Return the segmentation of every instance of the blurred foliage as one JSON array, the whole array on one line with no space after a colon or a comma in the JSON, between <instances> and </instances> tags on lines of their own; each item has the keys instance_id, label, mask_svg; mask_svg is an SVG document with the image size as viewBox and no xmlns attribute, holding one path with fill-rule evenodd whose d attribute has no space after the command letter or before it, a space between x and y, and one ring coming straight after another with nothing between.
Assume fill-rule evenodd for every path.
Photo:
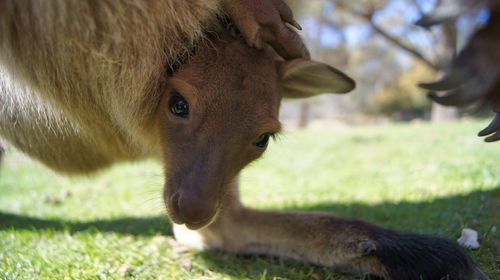
<instances>
[{"instance_id":1,"label":"blurred foliage","mask_svg":"<svg viewBox=\"0 0 500 280\"><path fill-rule=\"evenodd\" d=\"M469 37L485 21L480 10L472 10L455 21L445 25L440 25L427 29L419 27L414 24L423 14L435 8L436 0L312 0L308 1L294 0L287 0L304 29L301 33L312 54L313 59L320 60L335 66L349 75L358 83L356 89L348 95L340 97L332 95L310 99L301 102L314 103L308 117L322 119L329 118L351 123L358 117L364 116L375 117L379 115L399 118L409 112L417 112L419 116L429 117L431 110L424 91L416 90L415 83L435 80L440 73L448 67L448 62ZM302 112L295 102L295 110L290 110L285 103L283 116L287 118L295 118ZM426 74L420 73L421 64L430 69Z\"/></svg>"},{"instance_id":2,"label":"blurred foliage","mask_svg":"<svg viewBox=\"0 0 500 280\"><path fill-rule=\"evenodd\" d=\"M370 108L371 112L375 114L379 114L399 120L406 120L416 118L424 118L426 114L430 109L431 103L421 89L416 86L416 81L423 81L432 79L434 74L430 69L421 63L416 63L413 67L401 76L395 83L388 86L376 93Z\"/></svg>"}]
</instances>

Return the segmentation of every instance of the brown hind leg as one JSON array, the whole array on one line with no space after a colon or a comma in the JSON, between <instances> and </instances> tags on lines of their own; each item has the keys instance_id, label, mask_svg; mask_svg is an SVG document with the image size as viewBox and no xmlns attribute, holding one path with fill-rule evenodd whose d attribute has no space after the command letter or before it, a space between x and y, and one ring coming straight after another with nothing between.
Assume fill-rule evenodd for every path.
<instances>
[{"instance_id":1,"label":"brown hind leg","mask_svg":"<svg viewBox=\"0 0 500 280\"><path fill-rule=\"evenodd\" d=\"M182 226L174 226L175 237L182 243L199 248L213 249L242 254L265 254L285 257L336 268L347 272L360 273L367 273L387 279L487 279L476 267L468 255L455 243L443 238L403 233L387 230L360 220L344 219L328 213L285 212L252 210L241 205L238 196L237 184L235 182L233 191L227 198L223 209L213 224L199 231L191 231Z\"/></svg>"}]
</instances>

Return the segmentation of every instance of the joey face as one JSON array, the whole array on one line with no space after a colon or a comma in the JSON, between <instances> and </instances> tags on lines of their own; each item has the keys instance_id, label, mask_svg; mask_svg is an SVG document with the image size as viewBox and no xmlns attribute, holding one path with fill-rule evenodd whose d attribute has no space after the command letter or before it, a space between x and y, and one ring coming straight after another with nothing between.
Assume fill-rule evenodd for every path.
<instances>
[{"instance_id":1,"label":"joey face","mask_svg":"<svg viewBox=\"0 0 500 280\"><path fill-rule=\"evenodd\" d=\"M253 49L238 41L218 39L199 47L195 55L169 79L158 110L158 115L165 166L166 179L164 198L171 219L176 223L183 224L192 229L197 229L207 225L214 219L228 190L230 184L241 170L252 161L260 157L266 149L271 138L281 130L278 116L279 108L283 93L288 94L301 83L292 77L298 73L289 70L297 69L296 65L289 69L283 61L275 60L270 53ZM290 87L285 86L285 80L294 81ZM299 91L309 87L301 85ZM292 95L297 98L297 92Z\"/></svg>"}]
</instances>

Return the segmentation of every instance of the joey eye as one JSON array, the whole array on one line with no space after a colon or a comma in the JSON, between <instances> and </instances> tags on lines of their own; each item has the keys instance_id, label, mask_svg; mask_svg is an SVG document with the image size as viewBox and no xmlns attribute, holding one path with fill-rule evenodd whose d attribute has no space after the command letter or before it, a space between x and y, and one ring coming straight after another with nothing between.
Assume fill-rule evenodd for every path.
<instances>
[{"instance_id":1,"label":"joey eye","mask_svg":"<svg viewBox=\"0 0 500 280\"><path fill-rule=\"evenodd\" d=\"M274 135L270 133L267 133L260 135L256 142L254 144L256 147L261 148L266 148L268 144L269 140L269 139Z\"/></svg>"},{"instance_id":2,"label":"joey eye","mask_svg":"<svg viewBox=\"0 0 500 280\"><path fill-rule=\"evenodd\" d=\"M187 118L189 114L189 106L188 102L181 96L179 95L175 95L170 98L169 105L170 110L175 116L183 118Z\"/></svg>"}]
</instances>

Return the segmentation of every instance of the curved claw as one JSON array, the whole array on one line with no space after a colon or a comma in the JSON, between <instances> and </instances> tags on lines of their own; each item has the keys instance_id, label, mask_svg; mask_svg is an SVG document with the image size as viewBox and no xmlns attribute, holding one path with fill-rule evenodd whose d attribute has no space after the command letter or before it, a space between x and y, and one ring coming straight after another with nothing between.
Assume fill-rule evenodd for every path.
<instances>
[{"instance_id":1,"label":"curved claw","mask_svg":"<svg viewBox=\"0 0 500 280\"><path fill-rule=\"evenodd\" d=\"M294 18L289 24L296 28L296 29L301 31L302 30L304 29L302 27Z\"/></svg>"},{"instance_id":2,"label":"curved claw","mask_svg":"<svg viewBox=\"0 0 500 280\"><path fill-rule=\"evenodd\" d=\"M496 133L486 138L485 137L485 142L494 142L500 140L500 131L497 131Z\"/></svg>"},{"instance_id":3,"label":"curved claw","mask_svg":"<svg viewBox=\"0 0 500 280\"><path fill-rule=\"evenodd\" d=\"M432 91L443 91L448 90L459 87L461 85L466 81L472 77L464 72L456 69L446 75L440 80L430 83L420 83L418 84L421 88Z\"/></svg>"},{"instance_id":4,"label":"curved claw","mask_svg":"<svg viewBox=\"0 0 500 280\"><path fill-rule=\"evenodd\" d=\"M472 102L476 101L477 97L478 96L467 94L465 91L461 90L455 90L442 95L438 95L437 93L433 92L429 92L426 96L436 103L446 106L462 106L470 104Z\"/></svg>"},{"instance_id":5,"label":"curved claw","mask_svg":"<svg viewBox=\"0 0 500 280\"><path fill-rule=\"evenodd\" d=\"M222 3L224 11L238 28L246 41L249 45L258 49L264 49L266 45L270 45L279 55L286 59L301 58L309 59L309 52L300 37L293 29L294 28L301 30L301 27L294 18L293 12L284 0L222 0Z\"/></svg>"},{"instance_id":6,"label":"curved claw","mask_svg":"<svg viewBox=\"0 0 500 280\"><path fill-rule=\"evenodd\" d=\"M497 114L495 117L487 127L482 130L478 133L478 136L483 137L481 136L486 136L495 132L500 132L500 114Z\"/></svg>"},{"instance_id":7,"label":"curved claw","mask_svg":"<svg viewBox=\"0 0 500 280\"><path fill-rule=\"evenodd\" d=\"M500 140L500 114L497 114L490 124L484 129L478 133L478 136L485 136L490 135L489 137L485 138L485 142L494 142Z\"/></svg>"}]
</instances>

